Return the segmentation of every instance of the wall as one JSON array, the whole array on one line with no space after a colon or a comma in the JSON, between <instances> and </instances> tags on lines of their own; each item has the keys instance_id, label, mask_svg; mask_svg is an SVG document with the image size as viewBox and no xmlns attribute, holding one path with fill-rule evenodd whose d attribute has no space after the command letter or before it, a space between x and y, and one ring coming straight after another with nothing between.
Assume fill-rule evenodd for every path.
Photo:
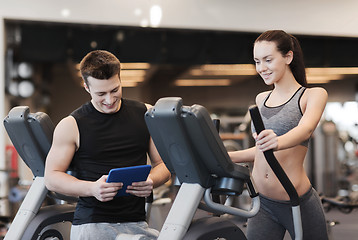
<instances>
[{"instance_id":1,"label":"wall","mask_svg":"<svg viewBox=\"0 0 358 240\"><path fill-rule=\"evenodd\" d=\"M352 0L341 1L329 0L318 0L312 1L308 0L296 1L276 0L272 1L254 0L249 1L241 0L226 0L222 1L214 0L110 0L101 1L95 0L80 1L66 0L59 1L51 0L10 0L0 0L0 55L0 89L4 89L4 32L3 19L11 19L58 22L68 22L111 25L134 26L150 26L149 14L151 5L159 4L162 8L162 18L158 27L173 28L224 30L250 32L261 32L268 29L282 29L294 34L305 34L335 36L345 36L358 37L358 15L355 11L358 7L358 1ZM182 93L190 102L200 98L213 105L229 100L223 97L213 100L220 90L208 89L203 96L196 95L195 90L186 90ZM230 104L235 105L241 99L248 99L248 95L238 94L238 99L232 99ZM4 118L6 110L4 104L0 104L0 119ZM4 128L0 129L0 145L4 147ZM4 158L4 149L0 147L0 167ZM356 87L350 82L346 87L350 93ZM0 91L0 102L5 103L5 96L4 91ZM135 96L140 98L140 92L134 91ZM338 99L341 95L337 94L334 99Z\"/></svg>"},{"instance_id":2,"label":"wall","mask_svg":"<svg viewBox=\"0 0 358 240\"><path fill-rule=\"evenodd\" d=\"M271 1L257 0L227 0L223 1L213 0L108 0L100 2L96 0L64 0L60 1L50 0L0 0L0 18L64 22L71 22L130 26L142 26L146 21L150 25L149 15L151 6L158 5L162 8L162 16L159 27L172 28L206 29L259 32L274 28L280 28L292 33L297 34L341 36L358 36L358 16L356 12L358 2L354 0L337 1L333 0L317 0L313 1L307 0L296 1L276 0Z\"/></svg>"}]
</instances>

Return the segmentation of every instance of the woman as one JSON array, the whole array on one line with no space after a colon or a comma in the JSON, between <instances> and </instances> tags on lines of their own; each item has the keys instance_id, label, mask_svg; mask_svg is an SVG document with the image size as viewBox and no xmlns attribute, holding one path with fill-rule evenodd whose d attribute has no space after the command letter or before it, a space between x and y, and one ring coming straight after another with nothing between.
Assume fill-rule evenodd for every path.
<instances>
[{"instance_id":1,"label":"woman","mask_svg":"<svg viewBox=\"0 0 358 240\"><path fill-rule=\"evenodd\" d=\"M254 162L252 174L257 189L260 193L261 207L259 213L248 221L247 236L249 240L270 239L277 240L283 238L287 229L294 240L294 231L291 208L288 195L266 161L263 152L270 149L274 149L274 154L292 182L300 197L300 201L303 230L303 239L328 239L325 218L321 202L317 192L313 189L304 169L303 164L308 148L308 142L319 121L324 110L327 99L327 92L322 88L317 87L311 88L306 88L306 78L302 52L299 42L295 37L280 30L273 30L262 33L256 40L254 44L254 59L257 71L267 85L273 85L273 90L260 93L256 98L256 104L260 110L266 130L257 135L253 130L253 136L256 141L256 146L248 149L229 153L232 160L237 163L242 162Z\"/></svg>"}]
</instances>

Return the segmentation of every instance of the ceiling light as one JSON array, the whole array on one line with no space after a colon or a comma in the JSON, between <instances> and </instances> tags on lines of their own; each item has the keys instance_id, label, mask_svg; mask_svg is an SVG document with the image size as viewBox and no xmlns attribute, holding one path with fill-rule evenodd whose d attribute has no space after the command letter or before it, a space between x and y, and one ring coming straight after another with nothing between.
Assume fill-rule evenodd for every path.
<instances>
[{"instance_id":1,"label":"ceiling light","mask_svg":"<svg viewBox=\"0 0 358 240\"><path fill-rule=\"evenodd\" d=\"M323 83L327 83L333 80L340 80L342 79L342 75L335 74L333 75L307 75L307 83L311 84L318 83L316 84Z\"/></svg>"},{"instance_id":2,"label":"ceiling light","mask_svg":"<svg viewBox=\"0 0 358 240\"><path fill-rule=\"evenodd\" d=\"M153 27L159 27L160 23L161 23L162 15L162 8L158 5L153 5L150 9L150 26Z\"/></svg>"},{"instance_id":3,"label":"ceiling light","mask_svg":"<svg viewBox=\"0 0 358 240\"><path fill-rule=\"evenodd\" d=\"M210 76L208 75L223 76L228 76L245 75L257 75L257 74L256 70L239 70L241 69L235 70L216 70L204 71L200 69L192 69L194 70L190 70L190 74L194 76L199 76L203 75Z\"/></svg>"},{"instance_id":4,"label":"ceiling light","mask_svg":"<svg viewBox=\"0 0 358 240\"><path fill-rule=\"evenodd\" d=\"M257 75L256 69L254 65L252 64L205 64L207 65L203 65L198 68L192 68L188 73L194 76L208 75L212 75L219 76L217 75L225 76L246 75Z\"/></svg>"},{"instance_id":5,"label":"ceiling light","mask_svg":"<svg viewBox=\"0 0 358 240\"><path fill-rule=\"evenodd\" d=\"M65 8L61 10L61 15L66 18L70 16L70 12L71 13L69 9Z\"/></svg>"},{"instance_id":6,"label":"ceiling light","mask_svg":"<svg viewBox=\"0 0 358 240\"><path fill-rule=\"evenodd\" d=\"M321 75L334 74L358 74L358 67L328 67L324 68L306 68L306 73L309 74Z\"/></svg>"},{"instance_id":7,"label":"ceiling light","mask_svg":"<svg viewBox=\"0 0 358 240\"><path fill-rule=\"evenodd\" d=\"M145 78L144 79L144 75L143 77L129 76L124 77L126 78L121 78L121 81L124 82L138 82L136 83L140 82L143 82Z\"/></svg>"},{"instance_id":8,"label":"ceiling light","mask_svg":"<svg viewBox=\"0 0 358 240\"><path fill-rule=\"evenodd\" d=\"M121 63L121 68L122 70L135 69L149 69L151 65L148 63Z\"/></svg>"},{"instance_id":9,"label":"ceiling light","mask_svg":"<svg viewBox=\"0 0 358 240\"><path fill-rule=\"evenodd\" d=\"M139 84L137 82L131 81L122 81L122 87L135 87Z\"/></svg>"},{"instance_id":10,"label":"ceiling light","mask_svg":"<svg viewBox=\"0 0 358 240\"><path fill-rule=\"evenodd\" d=\"M146 71L144 70L121 70L120 75L124 78L129 76L132 77L144 77L146 75Z\"/></svg>"},{"instance_id":11,"label":"ceiling light","mask_svg":"<svg viewBox=\"0 0 358 240\"><path fill-rule=\"evenodd\" d=\"M200 68L204 70L221 70L225 71L234 70L252 70L256 71L255 65L251 64L204 64L206 65L202 65Z\"/></svg>"},{"instance_id":12,"label":"ceiling light","mask_svg":"<svg viewBox=\"0 0 358 240\"><path fill-rule=\"evenodd\" d=\"M175 85L178 86L229 86L231 83L232 82L228 79L178 79L175 81Z\"/></svg>"}]
</instances>

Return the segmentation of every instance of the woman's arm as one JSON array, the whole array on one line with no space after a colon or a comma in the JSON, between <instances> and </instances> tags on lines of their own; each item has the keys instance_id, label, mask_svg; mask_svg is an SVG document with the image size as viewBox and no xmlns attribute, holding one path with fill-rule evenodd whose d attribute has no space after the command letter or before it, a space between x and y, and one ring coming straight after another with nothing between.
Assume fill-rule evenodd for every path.
<instances>
[{"instance_id":1,"label":"woman's arm","mask_svg":"<svg viewBox=\"0 0 358 240\"><path fill-rule=\"evenodd\" d=\"M255 157L255 147L253 147L243 150L241 150L229 152L228 153L232 161L236 163L253 162Z\"/></svg>"}]
</instances>

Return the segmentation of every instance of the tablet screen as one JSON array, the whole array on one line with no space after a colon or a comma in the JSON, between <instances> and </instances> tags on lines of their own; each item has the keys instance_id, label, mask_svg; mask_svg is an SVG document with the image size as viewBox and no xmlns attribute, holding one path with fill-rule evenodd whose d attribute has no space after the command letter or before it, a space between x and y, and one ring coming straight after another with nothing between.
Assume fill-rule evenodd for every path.
<instances>
[{"instance_id":1,"label":"tablet screen","mask_svg":"<svg viewBox=\"0 0 358 240\"><path fill-rule=\"evenodd\" d=\"M108 175L106 183L107 182L121 182L123 183L123 187L119 190L116 196L116 197L121 196L129 196L130 194L126 192L127 186L131 185L133 182L137 182L146 181L147 178L151 169L151 165L139 165L141 166L136 166L119 168L111 169Z\"/></svg>"}]
</instances>

